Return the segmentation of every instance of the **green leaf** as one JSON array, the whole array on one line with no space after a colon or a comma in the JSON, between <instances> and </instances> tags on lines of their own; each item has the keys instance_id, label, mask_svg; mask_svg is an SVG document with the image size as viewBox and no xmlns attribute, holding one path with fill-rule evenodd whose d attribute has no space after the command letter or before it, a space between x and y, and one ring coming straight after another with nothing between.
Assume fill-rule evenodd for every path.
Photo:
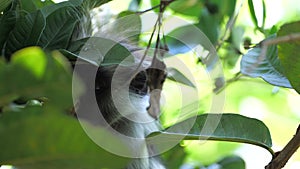
<instances>
[{"instance_id":1,"label":"green leaf","mask_svg":"<svg viewBox=\"0 0 300 169\"><path fill-rule=\"evenodd\" d=\"M64 56L60 53L58 51L54 51L54 52L47 54L48 58L47 66L45 74L43 78L44 78L38 89L40 89L42 93L40 94L44 97L48 98L49 104L53 105L54 107L58 107L64 110L65 110L69 108L73 105L72 96L72 73L71 66ZM39 92L39 90L36 91ZM61 99L56 99L59 98Z\"/></svg>"},{"instance_id":2,"label":"green leaf","mask_svg":"<svg viewBox=\"0 0 300 169\"><path fill-rule=\"evenodd\" d=\"M242 57L241 64L241 73L245 75L247 75L251 77L260 77L270 84L283 87L291 88L291 85L288 79L285 77L283 68L278 57L278 53L276 45L270 45L267 50L266 56L260 56L262 50L260 46L256 46L256 47L250 50ZM276 36L272 35L267 39L273 38Z\"/></svg>"},{"instance_id":3,"label":"green leaf","mask_svg":"<svg viewBox=\"0 0 300 169\"><path fill-rule=\"evenodd\" d=\"M162 154L162 156L166 164L166 167L169 169L175 169L180 168L180 167L183 163L185 159L186 155L184 148L179 145L177 145L170 150Z\"/></svg>"},{"instance_id":4,"label":"green leaf","mask_svg":"<svg viewBox=\"0 0 300 169\"><path fill-rule=\"evenodd\" d=\"M26 69L31 70L33 75L38 78L44 77L43 76L46 70L47 58L45 54L40 48L36 47L32 47L30 48L26 48L15 53L12 58L11 63L15 65L19 65L25 68Z\"/></svg>"},{"instance_id":5,"label":"green leaf","mask_svg":"<svg viewBox=\"0 0 300 169\"><path fill-rule=\"evenodd\" d=\"M223 141L245 143L256 145L266 149L273 155L274 154L271 148L272 144L270 133L268 129L264 123L256 119L250 118L236 114L204 114L186 120L178 123L168 128L163 131L151 133L147 138L149 142L157 145L165 143L172 141L179 141L183 138L186 140L208 140ZM159 137L159 139L155 140L155 137ZM190 129L187 131L185 130Z\"/></svg>"},{"instance_id":6,"label":"green leaf","mask_svg":"<svg viewBox=\"0 0 300 169\"><path fill-rule=\"evenodd\" d=\"M106 34L112 36L106 38L111 38L117 41L121 41L128 40L133 42L137 42L141 33L141 31L142 25L140 16L136 14L129 11L126 11L119 14L117 19L113 22L105 25L101 28L105 32L100 34Z\"/></svg>"},{"instance_id":7,"label":"green leaf","mask_svg":"<svg viewBox=\"0 0 300 169\"><path fill-rule=\"evenodd\" d=\"M215 3L217 6L219 11L218 14L221 22L221 20L225 17L223 16L227 16L232 17L234 13L236 5L236 0L225 1L215 0L211 0L208 2Z\"/></svg>"},{"instance_id":8,"label":"green leaf","mask_svg":"<svg viewBox=\"0 0 300 169\"><path fill-rule=\"evenodd\" d=\"M36 11L36 12L26 15L24 18L20 18L17 22L14 29L11 32L8 38L5 50L6 55L10 56L12 53L16 51L25 47L32 46L36 46L46 25L46 22L44 17L40 11Z\"/></svg>"},{"instance_id":9,"label":"green leaf","mask_svg":"<svg viewBox=\"0 0 300 169\"><path fill-rule=\"evenodd\" d=\"M106 151L92 141L87 135L79 123L75 118L65 115L61 112L48 112L39 106L32 106L26 108L19 112L7 112L3 114L0 119L0 136L1 134L0 147L1 151L0 158L0 164L9 164L21 169L45 169L62 168L67 169L82 168L86 169L105 168L122 168L127 165L128 159L114 155ZM107 142L108 141L122 149L126 150L122 143L112 136L109 132L102 128L90 125L89 129L99 133L99 140Z\"/></svg>"},{"instance_id":10,"label":"green leaf","mask_svg":"<svg viewBox=\"0 0 300 169\"><path fill-rule=\"evenodd\" d=\"M206 10L202 10L202 13L198 25L197 23L197 27L201 29L205 35L206 35L213 45L217 45L216 44L218 40L219 34L219 24L217 16L211 14L205 9Z\"/></svg>"},{"instance_id":11,"label":"green leaf","mask_svg":"<svg viewBox=\"0 0 300 169\"><path fill-rule=\"evenodd\" d=\"M14 11L9 11L4 14L0 19L0 49L2 50L3 47L7 39L9 34L15 26L16 22L18 15L17 17L17 12L13 10Z\"/></svg>"},{"instance_id":12,"label":"green leaf","mask_svg":"<svg viewBox=\"0 0 300 169\"><path fill-rule=\"evenodd\" d=\"M151 5L152 7L156 7L160 4L160 0L151 0ZM156 8L152 11L155 12L159 12L159 8Z\"/></svg>"},{"instance_id":13,"label":"green leaf","mask_svg":"<svg viewBox=\"0 0 300 169\"><path fill-rule=\"evenodd\" d=\"M34 3L38 10L39 9L44 8L44 7L55 4L52 0L33 0Z\"/></svg>"},{"instance_id":14,"label":"green leaf","mask_svg":"<svg viewBox=\"0 0 300 169\"><path fill-rule=\"evenodd\" d=\"M253 22L257 28L259 27L256 15L254 5L252 0L248 0L248 5L251 17L251 18Z\"/></svg>"},{"instance_id":15,"label":"green leaf","mask_svg":"<svg viewBox=\"0 0 300 169\"><path fill-rule=\"evenodd\" d=\"M278 46L278 50L280 62L281 62L284 69L284 72L291 84L294 89L299 93L300 93L300 78L299 80L300 72L300 53L299 55L300 49L299 50L300 43L300 39L292 41L285 43L280 43ZM296 33L300 34L300 28L299 30L300 22L300 21L296 22L295 22L283 25L280 29L278 33L278 37L283 36L289 35L291 36Z\"/></svg>"},{"instance_id":16,"label":"green leaf","mask_svg":"<svg viewBox=\"0 0 300 169\"><path fill-rule=\"evenodd\" d=\"M208 71L212 71L213 70L217 67L218 63L218 59L217 55L215 51L215 48L208 38L197 26L200 26L198 25L187 25L178 28L172 31L168 34L166 36L166 41L168 45L169 51L172 57L173 56L177 54L184 53L185 53L192 50L196 47L198 47L202 48L202 52L197 54L201 57L202 61L205 65Z\"/></svg>"},{"instance_id":17,"label":"green leaf","mask_svg":"<svg viewBox=\"0 0 300 169\"><path fill-rule=\"evenodd\" d=\"M74 8L74 9L82 4L82 0L69 0L71 1L66 1L59 3L54 4L46 6L40 9L44 16L47 17L52 14L57 10L68 7L70 8Z\"/></svg>"},{"instance_id":18,"label":"green leaf","mask_svg":"<svg viewBox=\"0 0 300 169\"><path fill-rule=\"evenodd\" d=\"M2 82L0 85L0 105L5 105L22 96L24 96L27 98L36 97L40 96L40 92L33 92L35 91L39 91L39 88L36 86L40 86L41 75L42 75L45 68L43 61L45 56L39 48L31 47L33 48L28 48L18 52L9 64L5 64L1 67L0 72L0 81ZM41 63L40 61L35 59L41 59Z\"/></svg>"},{"instance_id":19,"label":"green leaf","mask_svg":"<svg viewBox=\"0 0 300 169\"><path fill-rule=\"evenodd\" d=\"M42 0L44 1L40 0L21 0L20 3L22 10L24 10L31 13L31 12L35 12L37 10L49 5L53 5L55 3L51 0Z\"/></svg>"},{"instance_id":20,"label":"green leaf","mask_svg":"<svg viewBox=\"0 0 300 169\"><path fill-rule=\"evenodd\" d=\"M262 0L263 11L263 15L262 28L266 27L265 26L266 16L267 10L266 12L266 7L265 0Z\"/></svg>"},{"instance_id":21,"label":"green leaf","mask_svg":"<svg viewBox=\"0 0 300 169\"><path fill-rule=\"evenodd\" d=\"M225 16L232 17L234 13L236 4L236 0L227 1L213 0L209 0L211 1L206 1L205 4L206 9L209 13L210 15L214 15L217 23L221 24L221 23Z\"/></svg>"},{"instance_id":22,"label":"green leaf","mask_svg":"<svg viewBox=\"0 0 300 169\"><path fill-rule=\"evenodd\" d=\"M85 9L89 9L90 10L97 7L101 6L101 5L106 3L112 0L84 0L83 6Z\"/></svg>"},{"instance_id":23,"label":"green leaf","mask_svg":"<svg viewBox=\"0 0 300 169\"><path fill-rule=\"evenodd\" d=\"M175 68L167 68L167 78L175 82L178 82L185 85L195 88L195 86L188 78Z\"/></svg>"},{"instance_id":24,"label":"green leaf","mask_svg":"<svg viewBox=\"0 0 300 169\"><path fill-rule=\"evenodd\" d=\"M34 2L34 0L21 0L20 3L21 9L29 13L35 12L38 8L36 6Z\"/></svg>"},{"instance_id":25,"label":"green leaf","mask_svg":"<svg viewBox=\"0 0 300 169\"><path fill-rule=\"evenodd\" d=\"M12 0L1 0L0 3L0 13L4 11L12 2Z\"/></svg>"},{"instance_id":26,"label":"green leaf","mask_svg":"<svg viewBox=\"0 0 300 169\"><path fill-rule=\"evenodd\" d=\"M263 11L262 26L259 25L256 14L253 2L253 0L248 0L248 5L251 17L252 20L256 28L257 29L262 32L264 32L264 28L266 16L266 6L264 0L261 0L262 4Z\"/></svg>"},{"instance_id":27,"label":"green leaf","mask_svg":"<svg viewBox=\"0 0 300 169\"><path fill-rule=\"evenodd\" d=\"M246 169L246 165L244 160L240 157L236 156L228 156L230 157L226 157L222 159L215 164L211 165L212 166L219 166L220 169Z\"/></svg>"},{"instance_id":28,"label":"green leaf","mask_svg":"<svg viewBox=\"0 0 300 169\"><path fill-rule=\"evenodd\" d=\"M55 51L51 56L43 53L40 48L34 47L30 47L17 52L12 58L12 62L3 65L0 70L0 81L3 83L0 83L0 105L6 105L16 99L21 97L31 99L46 97L50 106L59 107L64 110L72 105L72 75L70 70L67 66L66 61L63 61L63 57Z\"/></svg>"},{"instance_id":29,"label":"green leaf","mask_svg":"<svg viewBox=\"0 0 300 169\"><path fill-rule=\"evenodd\" d=\"M168 45L169 51L172 55L180 54L181 53L185 53L192 50L195 47L200 44L201 45L206 49L210 49L211 47L207 42L209 39L198 29L197 25L187 25L175 29L166 35L166 41Z\"/></svg>"},{"instance_id":30,"label":"green leaf","mask_svg":"<svg viewBox=\"0 0 300 169\"><path fill-rule=\"evenodd\" d=\"M112 40L99 37L90 37L92 38L87 38L75 41L71 43L69 49L65 52L77 57L90 63L97 66L101 65L104 66L114 65L115 64L130 65L134 63L134 58L128 50L121 44Z\"/></svg>"},{"instance_id":31,"label":"green leaf","mask_svg":"<svg viewBox=\"0 0 300 169\"><path fill-rule=\"evenodd\" d=\"M194 16L196 17L200 16L201 12L202 9L204 4L203 0L177 0L173 2L169 5L169 6L172 10L178 13L190 16Z\"/></svg>"},{"instance_id":32,"label":"green leaf","mask_svg":"<svg viewBox=\"0 0 300 169\"><path fill-rule=\"evenodd\" d=\"M44 47L42 48L50 50L61 49L66 49L68 45L74 29L80 17L78 15L77 10L72 7L64 7L55 11L48 16L46 20L46 26L42 34L39 42L38 45Z\"/></svg>"}]
</instances>

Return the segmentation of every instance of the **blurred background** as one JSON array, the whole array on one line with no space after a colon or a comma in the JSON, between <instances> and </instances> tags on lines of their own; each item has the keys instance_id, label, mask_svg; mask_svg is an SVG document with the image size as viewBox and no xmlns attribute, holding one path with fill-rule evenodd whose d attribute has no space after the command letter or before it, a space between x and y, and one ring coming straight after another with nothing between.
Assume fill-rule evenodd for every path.
<instances>
[{"instance_id":1,"label":"blurred background","mask_svg":"<svg viewBox=\"0 0 300 169\"><path fill-rule=\"evenodd\" d=\"M235 4L235 15L237 17L231 31L231 35L234 46L229 45L225 42L218 51L225 78L224 80L228 82L225 88L219 92L225 95L223 109L223 113L236 113L262 120L267 125L270 130L273 141L273 151L280 151L294 135L300 121L300 96L293 90L273 86L258 78L253 78L242 76L237 79L233 78L239 73L241 56L248 51L244 48L245 42L250 42L255 45L265 38L264 34L257 30L250 16L248 4L246 0L237 0ZM214 96L212 90L214 81L203 65L196 62L199 58L192 51L184 54L178 54L176 58L180 60L186 67L183 70L180 66L176 67L189 77L194 79L193 81L198 90L185 86L181 86L182 91L178 90L178 84L172 81L167 80L164 86L164 91L162 99L163 109L161 120L165 126L172 124L182 106L180 102L183 95L189 95L190 92L197 92L200 98L191 98L187 104L199 101L200 107L199 114L204 113L210 113L213 106L221 106L211 100ZM235 155L240 157L245 160L247 169L263 169L268 164L271 159L271 155L264 149L252 145L224 142L204 141L185 141L181 143L184 152L174 150L174 158L182 159L184 164L180 168L185 169L192 168L191 165L207 166L206 169L218 169L217 166L210 165L225 157ZM266 12L265 29L271 29L274 25L278 26L293 21L300 20L300 6L298 0L265 0L266 8ZM115 17L121 12L129 9L141 11L151 8L151 0L141 0L139 6L136 5L137 0L114 0L94 11L96 19L100 22L109 22L109 19ZM197 17L174 12L170 9L166 11L167 17L163 20L166 22L174 17L180 18L187 23L175 23L170 27L166 27L165 34L183 25L189 23L193 23L197 21ZM287 164L284 169L300 169L300 151L297 151ZM258 22L261 23L263 19L263 9L261 0L253 0ZM226 32L226 25L230 20L230 18L225 18L220 27L220 38ZM157 18L147 18L142 22L149 24L154 23ZM142 40L141 45L148 44L147 36L141 38ZM197 0L186 0L186 3L192 3ZM10 169L10 166L2 166L1 169ZM58 0L53 0L56 2L61 2Z\"/></svg>"}]
</instances>

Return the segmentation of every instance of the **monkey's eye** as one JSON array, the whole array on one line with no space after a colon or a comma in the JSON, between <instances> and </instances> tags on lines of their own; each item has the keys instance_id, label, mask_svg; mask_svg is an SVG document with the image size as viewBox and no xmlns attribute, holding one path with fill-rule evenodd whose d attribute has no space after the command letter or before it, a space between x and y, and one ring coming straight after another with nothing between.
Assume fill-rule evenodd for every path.
<instances>
[{"instance_id":1,"label":"monkey's eye","mask_svg":"<svg viewBox=\"0 0 300 169\"><path fill-rule=\"evenodd\" d=\"M140 72L139 72L131 82L130 85L129 90L134 93L141 95L146 95L148 91L147 80L146 72L144 71Z\"/></svg>"}]
</instances>

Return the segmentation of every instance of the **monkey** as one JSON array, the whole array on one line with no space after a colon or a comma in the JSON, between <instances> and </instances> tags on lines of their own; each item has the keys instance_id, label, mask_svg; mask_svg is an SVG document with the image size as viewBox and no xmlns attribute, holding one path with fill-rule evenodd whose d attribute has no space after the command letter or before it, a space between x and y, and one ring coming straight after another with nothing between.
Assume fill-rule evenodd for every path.
<instances>
[{"instance_id":1,"label":"monkey","mask_svg":"<svg viewBox=\"0 0 300 169\"><path fill-rule=\"evenodd\" d=\"M87 74L80 74L81 71L75 72L84 83L95 83L95 89L86 89L87 94L81 99L85 100L90 99L87 97L91 97L91 93L94 92L99 109L107 123L115 130L120 133L129 137L144 139L149 134L154 131L157 131L161 129L160 123L147 112L150 106L150 97L147 70L143 70L137 73L136 76L132 77L129 83L129 87L124 90L128 90L130 102L133 106L123 105L122 104L124 102L122 92L117 96L117 100L113 98L112 90L112 83L116 70L120 65L114 65L110 66L100 66L97 70L95 80L95 82L85 81L85 78L90 79ZM131 163L125 169L165 169L164 165L159 157L150 157L148 158L141 158L133 159ZM137 115L143 121L149 121L145 123L126 118L127 113L129 115ZM151 155L151 151L156 151L154 147L145 147L142 153ZM94 65L83 64L81 69L85 69L84 73ZM121 71L127 72L132 71L133 67L123 67ZM128 79L122 79L116 78L117 82L119 79L121 84ZM95 120L92 114L89 121ZM121 108L116 104L121 103ZM128 51L131 48L127 44ZM79 104L79 110L80 108L80 102ZM86 116L90 116L88 113ZM124 87L120 85L121 88Z\"/></svg>"},{"instance_id":2,"label":"monkey","mask_svg":"<svg viewBox=\"0 0 300 169\"><path fill-rule=\"evenodd\" d=\"M84 84L91 83L95 83L94 88L87 88L81 99L88 100L91 93L94 93L96 97L97 105L105 120L113 129L120 133L129 137L144 139L151 132L160 130L161 128L160 122L147 111L151 109L150 94L150 86L153 85L153 78L150 78L148 72L151 68L152 57L147 57L143 61L143 50L136 45L132 43L127 39L110 34L106 32L102 32L101 35L106 38L113 39L117 43L123 46L131 53L134 58L136 65L142 65L139 71L137 66L122 66L118 65L102 66L101 65L95 69L93 65L87 63L80 65L79 69L86 69L82 72L87 72L87 69L97 70L94 82L87 81L90 79L89 74L82 74L80 71L74 72ZM126 167L125 169L166 169L161 159L157 157L146 157L133 159ZM112 84L115 79L118 87L123 88L122 84L129 82L128 87L124 89L125 94L127 90L131 106L122 104L127 96L128 95L122 96L122 92L118 93L117 99L114 98ZM92 34L87 31L90 27L90 23L84 23L77 26L77 30L74 31L72 39L78 39L90 36ZM121 78L114 78L117 69L122 69L118 72L133 72L137 70L136 74L130 74L130 76L121 76ZM145 146L141 153L151 155L155 151L155 147L149 147ZM86 18L81 18L81 22L91 22L91 17L87 11L84 16ZM147 121L147 123L143 123L131 119L126 116L137 115L141 121ZM157 70L161 74L165 74L164 70L165 66L161 61L160 65L162 70ZM158 84L163 84L165 76L159 80ZM88 119L92 122L94 119L93 115ZM122 106L116 106L119 102ZM88 29L83 26L89 25ZM80 110L80 100L78 104ZM133 149L136 145L132 145ZM85 115L90 117L90 114Z\"/></svg>"}]
</instances>

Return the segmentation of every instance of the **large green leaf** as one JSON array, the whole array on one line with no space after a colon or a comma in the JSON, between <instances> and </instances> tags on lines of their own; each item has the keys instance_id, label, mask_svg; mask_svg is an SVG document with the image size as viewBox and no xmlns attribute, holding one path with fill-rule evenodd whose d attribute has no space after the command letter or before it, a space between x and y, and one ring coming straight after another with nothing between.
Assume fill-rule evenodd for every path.
<instances>
[{"instance_id":1,"label":"large green leaf","mask_svg":"<svg viewBox=\"0 0 300 169\"><path fill-rule=\"evenodd\" d=\"M69 50L64 50L64 54L69 55L71 55L86 61L94 65L98 66L100 65L105 66L117 64L130 65L134 63L134 58L128 50L121 44L112 40L104 38L98 37L90 37L92 38L87 38L75 41L71 43L68 49Z\"/></svg>"},{"instance_id":2,"label":"large green leaf","mask_svg":"<svg viewBox=\"0 0 300 169\"><path fill-rule=\"evenodd\" d=\"M205 35L206 35L213 45L216 45L219 35L219 20L217 15L210 14L208 10L204 9L202 12L199 22L197 25L197 27L201 29Z\"/></svg>"},{"instance_id":3,"label":"large green leaf","mask_svg":"<svg viewBox=\"0 0 300 169\"><path fill-rule=\"evenodd\" d=\"M166 163L166 167L169 169L175 169L180 168L184 161L186 156L186 151L185 153L184 148L179 145L174 146L172 149L168 151L161 155Z\"/></svg>"},{"instance_id":4,"label":"large green leaf","mask_svg":"<svg viewBox=\"0 0 300 169\"><path fill-rule=\"evenodd\" d=\"M50 50L59 49L63 49L67 48L74 29L76 25L80 18L75 8L66 6L68 7L66 7L60 8L49 15L46 20L46 26L42 34L39 43L38 41L38 45L44 47L42 48Z\"/></svg>"},{"instance_id":5,"label":"large green leaf","mask_svg":"<svg viewBox=\"0 0 300 169\"><path fill-rule=\"evenodd\" d=\"M103 32L100 32L100 36L103 36L107 38L111 38L116 40L117 41L121 41L128 40L133 42L137 42L140 34L141 32L142 25L140 16L135 13L128 11L126 11L119 14L118 17L114 22L107 24L102 27L101 28ZM106 37L108 34L111 37ZM107 35L103 35L103 34L107 34Z\"/></svg>"},{"instance_id":6,"label":"large green leaf","mask_svg":"<svg viewBox=\"0 0 300 169\"><path fill-rule=\"evenodd\" d=\"M108 2L112 0L67 0L69 1L65 1L58 3L49 5L47 2L47 4L43 3L42 4L38 3L35 5L39 7L42 6L44 7L41 9L43 14L46 16L47 16L54 12L54 11L64 7L82 8L80 9L82 10L86 10L88 11L94 8L99 7L99 6Z\"/></svg>"},{"instance_id":7,"label":"large green leaf","mask_svg":"<svg viewBox=\"0 0 300 169\"><path fill-rule=\"evenodd\" d=\"M284 73L282 65L279 60L278 55L277 47L276 45L272 45L267 48L266 56L261 56L262 49L260 46L256 46L256 47L250 50L242 57L241 64L241 73L242 73L251 77L261 77L267 82L273 85L291 88L290 82L288 80L285 76ZM272 36L267 39L273 38L276 36Z\"/></svg>"},{"instance_id":8,"label":"large green leaf","mask_svg":"<svg viewBox=\"0 0 300 169\"><path fill-rule=\"evenodd\" d=\"M203 0L177 0L172 3L171 3L169 7L176 12L186 15L193 16L197 17L200 16L202 8L203 8L204 2Z\"/></svg>"},{"instance_id":9,"label":"large green leaf","mask_svg":"<svg viewBox=\"0 0 300 169\"><path fill-rule=\"evenodd\" d=\"M3 47L7 39L10 32L11 32L15 25L17 18L17 12L13 10L14 11L9 11L4 14L0 19L0 49L2 50Z\"/></svg>"},{"instance_id":10,"label":"large green leaf","mask_svg":"<svg viewBox=\"0 0 300 169\"><path fill-rule=\"evenodd\" d=\"M71 169L82 168L86 169L105 168L112 168L110 169L123 168L129 160L112 154L106 151L96 144L88 137L79 123L75 118L66 115L62 113L50 112L45 111L41 106L29 106L18 112L4 112L0 118L0 136L1 134L0 147L1 151L0 156L0 165L13 165L20 169L49 169L58 168ZM89 129L99 133L99 138L102 141L108 142L126 151L126 147L103 128L90 125Z\"/></svg>"},{"instance_id":11,"label":"large green leaf","mask_svg":"<svg viewBox=\"0 0 300 169\"><path fill-rule=\"evenodd\" d=\"M81 5L82 4L82 0L72 0L70 1L66 1L59 3L46 6L40 9L44 16L47 17L52 14L57 10L61 9L62 8L70 7L71 8L75 8Z\"/></svg>"},{"instance_id":12,"label":"large green leaf","mask_svg":"<svg viewBox=\"0 0 300 169\"><path fill-rule=\"evenodd\" d=\"M112 0L84 0L83 7L90 10L91 9L98 7L103 4L108 2Z\"/></svg>"},{"instance_id":13,"label":"large green leaf","mask_svg":"<svg viewBox=\"0 0 300 169\"><path fill-rule=\"evenodd\" d=\"M224 16L232 17L234 13L236 5L236 0L225 1L215 0L210 0L208 3L207 8L209 8L209 5L215 5L217 9L216 9L218 13L219 14L217 14L220 19L223 19ZM210 11L214 12L211 10L210 10Z\"/></svg>"},{"instance_id":14,"label":"large green leaf","mask_svg":"<svg viewBox=\"0 0 300 169\"><path fill-rule=\"evenodd\" d=\"M174 1L170 4L167 6L175 12L180 14L184 14L185 15L198 17L200 15L201 11L202 8L204 3L203 0L178 0ZM160 0L151 0L151 5L152 7L156 7L160 4ZM152 11L159 12L159 8L156 8Z\"/></svg>"},{"instance_id":15,"label":"large green leaf","mask_svg":"<svg viewBox=\"0 0 300 169\"><path fill-rule=\"evenodd\" d=\"M153 133L148 136L149 142L158 145L172 141L180 141L182 138L186 140L205 140L226 141L233 142L246 143L256 145L262 147L266 149L273 154L273 152L271 148L272 144L270 133L268 129L264 123L256 119L250 118L236 114L204 114L186 120L178 123L168 128L163 131ZM160 139L154 139L158 137Z\"/></svg>"},{"instance_id":16,"label":"large green leaf","mask_svg":"<svg viewBox=\"0 0 300 169\"><path fill-rule=\"evenodd\" d=\"M12 0L1 0L0 3L0 13L4 11L12 2Z\"/></svg>"},{"instance_id":17,"label":"large green leaf","mask_svg":"<svg viewBox=\"0 0 300 169\"><path fill-rule=\"evenodd\" d=\"M17 52L13 55L12 60L9 64L3 64L0 69L0 106L6 105L16 99L22 97L29 98L39 98L44 97L48 98L48 102L56 107L60 107L64 109L69 108L72 104L72 77L71 72L67 67L66 61L63 61L64 58L59 53L55 52L50 56L45 54L40 48L36 47L30 47Z\"/></svg>"},{"instance_id":18,"label":"large green leaf","mask_svg":"<svg viewBox=\"0 0 300 169\"><path fill-rule=\"evenodd\" d=\"M46 25L46 22L44 17L40 11L36 11L36 12L26 15L23 19L23 17L19 19L15 26L15 27L11 32L8 38L5 50L6 55L10 56L12 53L16 51L25 47L37 45L41 36L42 32Z\"/></svg>"},{"instance_id":19,"label":"large green leaf","mask_svg":"<svg viewBox=\"0 0 300 169\"><path fill-rule=\"evenodd\" d=\"M69 0L67 1L66 1L50 5L46 5L45 7L41 8L41 10L45 17L49 16L51 14L55 11L61 8L68 7L76 8L82 10L77 12L87 12L84 10L88 10L87 11L99 6L112 0Z\"/></svg>"},{"instance_id":20,"label":"large green leaf","mask_svg":"<svg viewBox=\"0 0 300 169\"><path fill-rule=\"evenodd\" d=\"M49 5L53 5L55 3L51 0L42 0L44 1L40 0L20 0L20 4L23 11L24 10L28 12L35 12L37 10Z\"/></svg>"},{"instance_id":21,"label":"large green leaf","mask_svg":"<svg viewBox=\"0 0 300 169\"><path fill-rule=\"evenodd\" d=\"M187 25L175 29L166 35L166 41L168 45L169 51L172 55L180 54L181 53L185 53L192 50L192 49L198 45L202 45L205 49L209 49L213 46L207 45L210 43L207 43L209 40L203 32L198 29L197 25Z\"/></svg>"},{"instance_id":22,"label":"large green leaf","mask_svg":"<svg viewBox=\"0 0 300 169\"><path fill-rule=\"evenodd\" d=\"M245 161L241 158L237 156L228 156L230 157L226 157L220 160L216 163L208 167L209 168L214 166L215 167L219 166L218 167L218 168L223 169L245 169L246 167Z\"/></svg>"},{"instance_id":23,"label":"large green leaf","mask_svg":"<svg viewBox=\"0 0 300 169\"><path fill-rule=\"evenodd\" d=\"M293 88L299 93L300 93L300 78L299 80L300 72L300 47L299 49L300 44L300 40L299 39L296 41L291 41L286 43L282 43L278 45L278 48L279 58L281 62L284 69L285 74L289 80ZM278 33L278 37L282 36L291 35L295 33L300 33L300 21L299 21L297 22L296 22L284 25L281 27Z\"/></svg>"},{"instance_id":24,"label":"large green leaf","mask_svg":"<svg viewBox=\"0 0 300 169\"><path fill-rule=\"evenodd\" d=\"M32 75L39 79L41 79L44 75L46 70L47 58L44 52L38 48L33 47L31 48L27 48L19 51L14 54L12 58L11 63L15 66L19 66L25 69L26 69L30 70Z\"/></svg>"}]
</instances>

